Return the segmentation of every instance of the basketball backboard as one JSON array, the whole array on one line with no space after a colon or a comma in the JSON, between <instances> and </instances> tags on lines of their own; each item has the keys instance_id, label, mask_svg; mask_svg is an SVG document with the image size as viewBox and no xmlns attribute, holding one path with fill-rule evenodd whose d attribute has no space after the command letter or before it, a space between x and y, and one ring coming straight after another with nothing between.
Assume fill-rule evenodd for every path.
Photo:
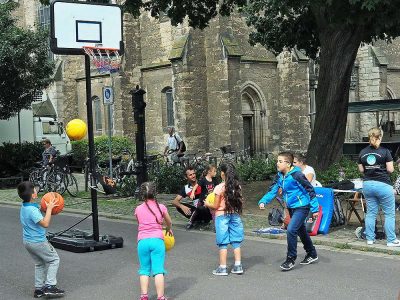
<instances>
[{"instance_id":1,"label":"basketball backboard","mask_svg":"<svg viewBox=\"0 0 400 300\"><path fill-rule=\"evenodd\" d=\"M51 3L51 40L50 47L53 53L58 54L85 54L83 47L88 46L117 49L121 55L124 49L122 34L122 8L116 5L83 2L61 1L57 0Z\"/></svg>"}]
</instances>

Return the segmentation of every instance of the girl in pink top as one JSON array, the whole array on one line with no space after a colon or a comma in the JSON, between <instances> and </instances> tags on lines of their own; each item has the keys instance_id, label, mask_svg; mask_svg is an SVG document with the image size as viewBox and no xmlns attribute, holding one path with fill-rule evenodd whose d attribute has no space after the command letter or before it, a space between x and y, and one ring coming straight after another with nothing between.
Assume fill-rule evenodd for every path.
<instances>
[{"instance_id":1,"label":"girl in pink top","mask_svg":"<svg viewBox=\"0 0 400 300\"><path fill-rule=\"evenodd\" d=\"M140 267L138 272L140 277L141 295L139 300L148 300L148 289L150 275L154 276L158 300L164 300L168 299L164 295L164 275L166 272L164 268L165 254L165 250L164 237L162 229L163 220L165 221L167 234L172 234L171 228L172 224L171 219L166 208L163 204L159 204L156 199L156 187L154 182L144 182L140 188L140 194L144 202L135 209L135 213L138 223L138 245L137 247Z\"/></svg>"}]
</instances>

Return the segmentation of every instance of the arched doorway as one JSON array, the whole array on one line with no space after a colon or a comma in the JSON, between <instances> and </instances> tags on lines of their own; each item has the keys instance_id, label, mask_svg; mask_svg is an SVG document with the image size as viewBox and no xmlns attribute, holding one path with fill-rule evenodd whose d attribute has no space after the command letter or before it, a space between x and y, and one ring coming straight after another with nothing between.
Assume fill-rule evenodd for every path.
<instances>
[{"instance_id":1,"label":"arched doorway","mask_svg":"<svg viewBox=\"0 0 400 300\"><path fill-rule=\"evenodd\" d=\"M242 89L241 95L243 126L243 144L245 150L250 150L250 154L253 155L257 153L267 152L267 142L268 128L267 117L266 102L264 97L258 86L250 82L246 82Z\"/></svg>"},{"instance_id":2,"label":"arched doorway","mask_svg":"<svg viewBox=\"0 0 400 300\"><path fill-rule=\"evenodd\" d=\"M242 94L242 106L243 128L243 140L244 150L249 151L252 156L254 153L254 134L255 136L254 127L254 111L252 100L247 93L243 93L245 94Z\"/></svg>"}]
</instances>

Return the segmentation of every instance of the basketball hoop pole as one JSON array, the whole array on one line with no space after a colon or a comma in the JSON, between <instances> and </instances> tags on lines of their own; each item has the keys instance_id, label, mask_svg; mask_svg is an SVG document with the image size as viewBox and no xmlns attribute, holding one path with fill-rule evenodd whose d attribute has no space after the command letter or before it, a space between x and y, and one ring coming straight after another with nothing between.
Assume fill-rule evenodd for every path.
<instances>
[{"instance_id":1,"label":"basketball hoop pole","mask_svg":"<svg viewBox=\"0 0 400 300\"><path fill-rule=\"evenodd\" d=\"M123 33L123 16L122 7L118 5L66 0L51 0L50 5L50 48L54 54L69 55L85 55L85 79L88 137L90 180L92 231L79 230L74 228L79 222L59 234L48 232L48 238L52 245L57 248L77 253L123 248L123 238L109 234L99 233L97 189L97 175L101 175L96 173L93 115L91 83L91 61L100 73L117 73L121 67L121 56L124 52Z\"/></svg>"},{"instance_id":2,"label":"basketball hoop pole","mask_svg":"<svg viewBox=\"0 0 400 300\"><path fill-rule=\"evenodd\" d=\"M88 134L89 154L90 164L91 182L90 184L92 187L96 185L94 176L92 175L96 174L95 167L95 150L94 141L93 124L93 120L91 88L91 83L90 60L90 56L85 53L85 64L86 96L87 116ZM97 201L97 192L95 188L91 188L92 213L93 231L93 239L98 242L99 240L98 210Z\"/></svg>"}]
</instances>

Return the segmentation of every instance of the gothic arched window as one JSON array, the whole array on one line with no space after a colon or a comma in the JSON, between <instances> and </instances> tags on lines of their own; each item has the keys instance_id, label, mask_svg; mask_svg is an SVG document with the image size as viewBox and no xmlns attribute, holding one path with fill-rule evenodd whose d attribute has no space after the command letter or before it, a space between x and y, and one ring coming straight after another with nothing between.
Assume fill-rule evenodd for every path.
<instances>
[{"instance_id":1,"label":"gothic arched window","mask_svg":"<svg viewBox=\"0 0 400 300\"><path fill-rule=\"evenodd\" d=\"M162 107L165 112L163 112L163 116L165 116L163 121L163 125L166 127L175 125L174 114L174 106L173 89L170 87L166 87L162 90L163 100L162 98L163 103Z\"/></svg>"},{"instance_id":2,"label":"gothic arched window","mask_svg":"<svg viewBox=\"0 0 400 300\"><path fill-rule=\"evenodd\" d=\"M102 133L103 125L102 120L103 122L102 109L102 104L99 97L97 96L93 96L92 99L93 108L94 120L94 131L100 133Z\"/></svg>"}]
</instances>

